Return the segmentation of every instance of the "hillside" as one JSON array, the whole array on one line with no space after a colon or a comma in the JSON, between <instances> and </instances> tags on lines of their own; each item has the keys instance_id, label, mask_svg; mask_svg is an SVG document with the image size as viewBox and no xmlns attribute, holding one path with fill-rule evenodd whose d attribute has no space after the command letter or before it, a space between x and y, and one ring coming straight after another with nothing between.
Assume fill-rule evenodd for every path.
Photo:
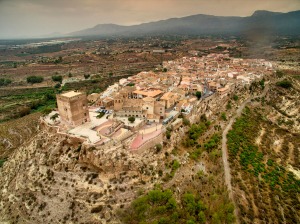
<instances>
[{"instance_id":1,"label":"hillside","mask_svg":"<svg viewBox=\"0 0 300 224\"><path fill-rule=\"evenodd\" d=\"M300 223L300 203L298 195L300 190L299 172L300 168L299 163L299 148L300 144L299 127L299 96L300 91L299 80L288 71L283 72L285 73L278 72L277 77L270 85L270 89L265 97L258 98L247 105L241 116L237 119L228 135L228 147L234 196L242 223L257 223L261 222L272 223ZM258 87L252 84L253 89Z\"/></svg>"},{"instance_id":2,"label":"hillside","mask_svg":"<svg viewBox=\"0 0 300 224\"><path fill-rule=\"evenodd\" d=\"M145 23L139 25L127 26L121 26L113 24L100 24L95 27L67 34L70 36L97 36L101 37L116 36L127 36L160 35L252 35L258 32L262 32L269 35L275 34L294 35L300 35L300 11L296 11L287 13L280 13L265 11L256 11L252 16L246 17L225 17L199 14L180 18L174 18L155 22Z\"/></svg>"}]
</instances>

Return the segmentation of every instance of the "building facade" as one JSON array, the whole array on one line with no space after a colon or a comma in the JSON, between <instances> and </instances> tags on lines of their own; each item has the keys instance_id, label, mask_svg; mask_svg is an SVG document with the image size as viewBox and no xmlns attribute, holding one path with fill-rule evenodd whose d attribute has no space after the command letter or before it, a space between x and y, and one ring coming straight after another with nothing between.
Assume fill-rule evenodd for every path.
<instances>
[{"instance_id":1,"label":"building facade","mask_svg":"<svg viewBox=\"0 0 300 224\"><path fill-rule=\"evenodd\" d=\"M79 92L71 91L66 93L55 96L57 97L57 102L59 114L60 114L61 122L67 125L71 126L75 126L83 124L90 121L90 120L87 102L87 98L85 94Z\"/></svg>"}]
</instances>

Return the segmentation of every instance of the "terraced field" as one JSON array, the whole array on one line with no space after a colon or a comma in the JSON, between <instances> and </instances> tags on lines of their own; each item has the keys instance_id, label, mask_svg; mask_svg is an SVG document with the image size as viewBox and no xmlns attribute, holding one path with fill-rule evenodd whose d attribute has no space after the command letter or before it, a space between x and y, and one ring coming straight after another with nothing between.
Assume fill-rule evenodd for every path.
<instances>
[{"instance_id":1,"label":"terraced field","mask_svg":"<svg viewBox=\"0 0 300 224\"><path fill-rule=\"evenodd\" d=\"M229 158L232 174L233 189L238 207L242 223L300 223L300 203L299 199L300 187L300 175L299 177L300 163L299 153L300 147L300 135L297 129L299 126L299 90L297 81L288 76L280 78L273 83L269 92L265 98L262 98L258 101L253 101L244 111L241 117L237 119L232 129L228 134L228 142ZM278 82L283 79L291 80L292 87L288 88L281 87Z\"/></svg>"}]
</instances>

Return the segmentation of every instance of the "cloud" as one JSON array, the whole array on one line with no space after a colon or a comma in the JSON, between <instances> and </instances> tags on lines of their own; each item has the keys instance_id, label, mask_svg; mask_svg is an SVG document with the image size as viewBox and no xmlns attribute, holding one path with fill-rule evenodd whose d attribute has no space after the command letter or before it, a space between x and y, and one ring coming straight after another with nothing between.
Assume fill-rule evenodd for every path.
<instances>
[{"instance_id":1,"label":"cloud","mask_svg":"<svg viewBox=\"0 0 300 224\"><path fill-rule=\"evenodd\" d=\"M50 0L0 0L0 38L4 36L25 36L40 35L58 31L64 33L82 29L103 23L114 23L124 25L130 25L170 18L175 17L181 17L196 14L205 14L225 16L249 16L256 10L260 9L285 12L300 9L300 0L217 0L152 0L148 1L144 0Z\"/></svg>"}]
</instances>

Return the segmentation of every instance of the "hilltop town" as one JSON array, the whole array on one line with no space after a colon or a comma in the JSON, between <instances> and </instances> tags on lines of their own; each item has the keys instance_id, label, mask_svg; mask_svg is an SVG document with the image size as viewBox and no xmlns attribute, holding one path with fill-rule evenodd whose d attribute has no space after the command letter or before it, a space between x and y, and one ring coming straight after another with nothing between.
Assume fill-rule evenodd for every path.
<instances>
[{"instance_id":1,"label":"hilltop town","mask_svg":"<svg viewBox=\"0 0 300 224\"><path fill-rule=\"evenodd\" d=\"M249 88L251 83L262 81L265 75L273 74L273 64L263 59L248 59L230 58L228 54L210 54L202 57L185 57L172 61L164 61L162 70L146 71L130 77L120 79L118 83L111 85L102 93L94 93L88 96L84 93L72 91L57 95L58 111L53 111L44 119L48 124L57 126L59 132L85 139L86 144L108 149L125 147L132 151L144 150L162 143L167 128L176 129L183 125L184 118L193 122L193 115L207 102L212 101L206 105L206 111L201 111L208 116L209 107L215 102L220 103L225 102L242 88Z\"/></svg>"},{"instance_id":2,"label":"hilltop town","mask_svg":"<svg viewBox=\"0 0 300 224\"><path fill-rule=\"evenodd\" d=\"M144 67L132 76L97 72L79 73L72 77L67 73L59 80L45 76L45 82L32 84L28 83L31 92L24 98L41 104L28 104L35 113L5 124L6 129L14 138L5 137L2 142L10 157L2 163L0 183L1 189L0 215L2 220L18 223L129 223L179 223L186 223L194 220L198 223L230 223L239 222L250 223L254 221L271 223L275 220L284 220L288 223L296 223L299 219L298 213L290 208L298 203L299 175L299 95L300 85L298 79L300 73L295 70L281 70L284 62L262 59L240 58L232 54L235 46L218 44L202 53L189 46L188 52L167 57L161 57L155 67ZM5 104L19 106L20 95L26 92L20 85L12 99L19 104ZM188 209L187 200L196 209L192 214ZM39 86L46 83L53 87L50 91ZM149 201L158 198L168 197L168 201ZM159 57L162 52L144 53ZM7 86L1 90L8 96ZM62 61L66 60L68 56L63 56ZM91 64L97 67L98 61ZM284 213L276 212L280 208ZM113 59L117 64L119 59ZM35 101L41 97L42 101Z\"/></svg>"}]
</instances>

